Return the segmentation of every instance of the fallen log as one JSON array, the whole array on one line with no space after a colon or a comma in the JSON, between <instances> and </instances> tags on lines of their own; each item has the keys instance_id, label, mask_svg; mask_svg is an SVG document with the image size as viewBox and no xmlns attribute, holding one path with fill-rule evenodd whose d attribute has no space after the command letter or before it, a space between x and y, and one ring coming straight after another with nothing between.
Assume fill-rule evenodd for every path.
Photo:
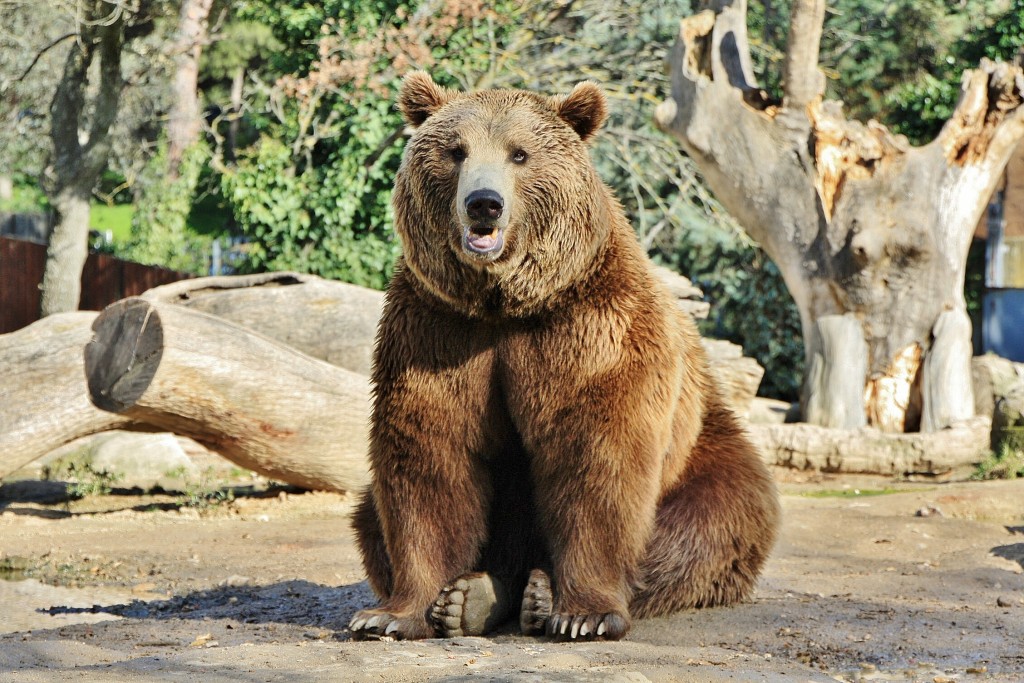
<instances>
[{"instance_id":1,"label":"fallen log","mask_svg":"<svg viewBox=\"0 0 1024 683\"><path fill-rule=\"evenodd\" d=\"M990 418L977 416L940 431L927 433L885 433L875 428L843 429L822 427L808 424L752 424L747 426L752 439L760 449L767 463L790 469L840 473L882 474L903 477L925 476L934 479L960 478L971 473L975 465L983 460L989 449Z\"/></svg>"},{"instance_id":2,"label":"fallen log","mask_svg":"<svg viewBox=\"0 0 1024 683\"><path fill-rule=\"evenodd\" d=\"M98 314L91 312L73 312L49 316L21 330L0 336L0 375L3 379L0 389L0 479L65 444L88 435L113 429L145 429L131 418L101 410L91 402L86 384L82 350L92 336L91 325Z\"/></svg>"},{"instance_id":3,"label":"fallen log","mask_svg":"<svg viewBox=\"0 0 1024 683\"><path fill-rule=\"evenodd\" d=\"M346 283L328 280L311 275L287 272L234 276L217 276L184 280L148 290L141 297L149 301L173 303L220 317L293 347L310 356L364 375L370 375L373 347L383 300L382 292Z\"/></svg>"},{"instance_id":4,"label":"fallen log","mask_svg":"<svg viewBox=\"0 0 1024 683\"><path fill-rule=\"evenodd\" d=\"M341 491L357 490L368 482L367 437L370 400L368 378L314 358L226 320L179 306L135 297L116 302L103 311L93 323L94 339L85 346L85 372L90 395L95 405L123 417L192 438L244 468L304 488Z\"/></svg>"}]
</instances>

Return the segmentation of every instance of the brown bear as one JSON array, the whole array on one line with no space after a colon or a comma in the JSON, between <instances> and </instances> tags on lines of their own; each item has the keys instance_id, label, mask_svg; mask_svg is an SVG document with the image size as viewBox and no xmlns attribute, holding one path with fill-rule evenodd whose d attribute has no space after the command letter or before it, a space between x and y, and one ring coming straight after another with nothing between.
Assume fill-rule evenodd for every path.
<instances>
[{"instance_id":1,"label":"brown bear","mask_svg":"<svg viewBox=\"0 0 1024 683\"><path fill-rule=\"evenodd\" d=\"M372 484L354 514L354 525L370 585L382 601L379 608L359 611L348 625L353 636L411 638L481 634L518 615L523 632L565 639L622 638L634 617L662 615L686 608L730 604L749 596L775 539L780 511L773 480L712 381L697 331L660 284L621 207L595 172L586 146L606 119L606 100L597 85L581 82L568 96L546 97L516 89L461 93L440 87L424 72L406 77L398 99L405 121L415 130L405 150L392 198L402 249L380 322L373 371L375 398L371 431Z\"/></svg>"}]
</instances>

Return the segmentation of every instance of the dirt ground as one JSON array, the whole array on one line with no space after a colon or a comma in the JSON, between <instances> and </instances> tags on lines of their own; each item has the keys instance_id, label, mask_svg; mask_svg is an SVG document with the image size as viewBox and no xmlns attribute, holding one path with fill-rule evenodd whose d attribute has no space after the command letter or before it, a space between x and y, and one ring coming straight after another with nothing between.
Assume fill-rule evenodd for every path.
<instances>
[{"instance_id":1,"label":"dirt ground","mask_svg":"<svg viewBox=\"0 0 1024 683\"><path fill-rule=\"evenodd\" d=\"M355 609L372 604L348 526L350 497L282 490L240 491L235 500L201 510L180 506L181 498L121 492L69 501L62 484L17 482L0 487L0 651L0 680L17 682L82 681L672 681L1023 681L1024 671L1024 481L916 485L868 479L824 478L802 483L787 475L782 487L785 519L780 542L752 602L731 608L685 612L674 617L637 622L625 642L561 644L505 633L493 637L413 642L352 642L344 628Z\"/></svg>"}]
</instances>

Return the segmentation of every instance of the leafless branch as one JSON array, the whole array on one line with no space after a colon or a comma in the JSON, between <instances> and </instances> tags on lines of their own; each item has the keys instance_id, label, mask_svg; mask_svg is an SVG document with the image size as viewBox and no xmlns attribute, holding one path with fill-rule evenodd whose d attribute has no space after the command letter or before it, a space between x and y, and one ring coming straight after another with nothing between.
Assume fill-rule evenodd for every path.
<instances>
[{"instance_id":1,"label":"leafless branch","mask_svg":"<svg viewBox=\"0 0 1024 683\"><path fill-rule=\"evenodd\" d=\"M59 37L40 50L35 56L32 61L20 76L3 84L2 91L6 91L13 84L23 81L28 76L39 61L46 53L64 41L79 36L78 32L69 32Z\"/></svg>"}]
</instances>

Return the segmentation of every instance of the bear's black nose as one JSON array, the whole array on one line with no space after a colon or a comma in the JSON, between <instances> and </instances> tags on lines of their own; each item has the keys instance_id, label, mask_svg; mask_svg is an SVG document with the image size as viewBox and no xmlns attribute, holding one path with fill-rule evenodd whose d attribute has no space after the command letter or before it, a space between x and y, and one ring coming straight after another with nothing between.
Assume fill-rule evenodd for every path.
<instances>
[{"instance_id":1,"label":"bear's black nose","mask_svg":"<svg viewBox=\"0 0 1024 683\"><path fill-rule=\"evenodd\" d=\"M474 221L493 221L501 216L503 209L503 197L497 192L490 189L481 189L471 192L466 199L466 208L469 218Z\"/></svg>"}]
</instances>

